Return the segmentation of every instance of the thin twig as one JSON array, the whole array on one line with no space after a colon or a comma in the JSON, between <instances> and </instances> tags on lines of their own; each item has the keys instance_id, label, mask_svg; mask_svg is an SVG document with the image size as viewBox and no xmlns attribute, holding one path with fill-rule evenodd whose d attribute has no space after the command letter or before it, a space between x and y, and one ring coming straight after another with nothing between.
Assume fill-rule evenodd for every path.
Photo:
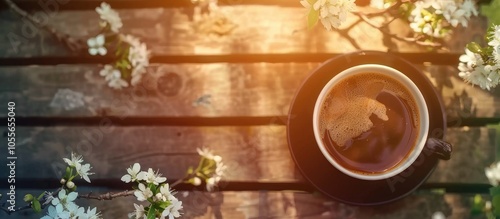
<instances>
[{"instance_id":1,"label":"thin twig","mask_svg":"<svg viewBox=\"0 0 500 219\"><path fill-rule=\"evenodd\" d=\"M398 40L413 43L415 43L419 45L432 47L441 48L443 44L432 42L427 42L421 41L417 38L413 38L401 37L395 34L389 32L384 29L383 27L376 24L371 21L364 13L358 12L353 12L353 14L357 16L361 19L366 23L376 29L377 29L385 35Z\"/></svg>"},{"instance_id":2,"label":"thin twig","mask_svg":"<svg viewBox=\"0 0 500 219\"><path fill-rule=\"evenodd\" d=\"M101 200L111 200L118 197L123 197L130 196L134 194L134 190L127 190L123 191L115 193L109 192L104 194L98 195L92 195L92 192L88 193L89 194L78 195L78 198L90 199Z\"/></svg>"},{"instance_id":3,"label":"thin twig","mask_svg":"<svg viewBox=\"0 0 500 219\"><path fill-rule=\"evenodd\" d=\"M397 17L392 17L391 20L388 21L384 23L381 27L382 28L386 28L387 27L393 22L399 18Z\"/></svg>"},{"instance_id":4,"label":"thin twig","mask_svg":"<svg viewBox=\"0 0 500 219\"><path fill-rule=\"evenodd\" d=\"M130 196L134 194L134 190L124 190L126 191L116 192L110 192L98 195L93 195L92 192L91 192L87 194L78 195L78 198L86 199L105 200L111 200L115 198L121 197L125 197ZM183 182L188 179L189 179L189 176L185 176L187 177L178 180L170 184L170 187L173 188L177 185Z\"/></svg>"},{"instance_id":5,"label":"thin twig","mask_svg":"<svg viewBox=\"0 0 500 219\"><path fill-rule=\"evenodd\" d=\"M11 8L13 12L17 13L20 16L27 19L28 20L39 27L45 30L54 36L57 40L61 42L69 49L73 52L80 52L84 48L84 44L81 40L75 39L70 36L69 35L60 33L55 29L46 24L43 23L36 19L31 15L22 9L17 6L12 0L5 0L6 4Z\"/></svg>"}]
</instances>

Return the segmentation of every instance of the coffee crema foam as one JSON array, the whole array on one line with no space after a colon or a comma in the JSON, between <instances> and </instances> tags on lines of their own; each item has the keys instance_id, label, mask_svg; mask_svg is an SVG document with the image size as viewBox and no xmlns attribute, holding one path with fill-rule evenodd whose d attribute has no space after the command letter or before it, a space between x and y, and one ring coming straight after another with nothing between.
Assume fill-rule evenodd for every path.
<instances>
[{"instance_id":1,"label":"coffee crema foam","mask_svg":"<svg viewBox=\"0 0 500 219\"><path fill-rule=\"evenodd\" d=\"M328 94L323 101L320 112L319 130L323 133L328 130L331 138L338 146L342 147L363 133L370 130L373 126L370 116L373 114L383 121L388 121L386 106L376 100L377 95L382 91L391 93L405 100L414 107L410 107L414 124L418 127L418 119L419 117L415 101L406 87L396 80L387 76L377 73L368 72L343 79L331 88Z\"/></svg>"}]
</instances>

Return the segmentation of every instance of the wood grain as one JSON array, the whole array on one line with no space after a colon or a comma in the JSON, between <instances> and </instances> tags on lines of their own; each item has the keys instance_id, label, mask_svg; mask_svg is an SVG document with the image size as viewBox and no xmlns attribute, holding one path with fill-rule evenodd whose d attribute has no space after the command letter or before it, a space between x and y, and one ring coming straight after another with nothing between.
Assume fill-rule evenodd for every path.
<instances>
[{"instance_id":1,"label":"wood grain","mask_svg":"<svg viewBox=\"0 0 500 219\"><path fill-rule=\"evenodd\" d=\"M309 32L306 27L305 8L250 5L235 5L221 7L222 11L236 27L230 33L222 32L211 25L206 26L201 30L193 23L190 10L180 8L126 9L118 10L124 24L122 32L135 35L145 42L152 51L152 55L193 54L200 54L271 53L275 54L290 53L315 53L319 52L336 53L342 53L356 51L361 49L368 50L411 52L423 52L427 50L413 44L384 37L381 32L365 23L357 23L357 17L351 15L343 26L344 30L327 32L321 25ZM38 29L28 22L7 10L2 10L0 14L0 25L5 29L0 34L0 57L74 56L69 51L44 31ZM38 12L44 23L48 24L60 32L85 41L90 37L97 35L99 31L98 17L95 11L91 10L61 11L57 10L48 14L43 11ZM447 41L447 50L462 53L466 44L472 40L480 41L486 29L487 22L484 17L473 18L469 24L469 28L457 28L452 36ZM411 33L408 24L404 21L399 20L392 23L389 27L390 32L404 37ZM390 19L383 17L374 18L374 22L380 22ZM369 8L362 8L369 12Z\"/></svg>"},{"instance_id":2,"label":"wood grain","mask_svg":"<svg viewBox=\"0 0 500 219\"><path fill-rule=\"evenodd\" d=\"M159 171L172 180L183 177L188 167L197 165L198 159L196 147L209 147L222 157L229 168L225 177L228 181L267 182L283 182L304 181L296 169L287 146L286 135L286 128L282 126L218 127L102 127L48 127L28 128L18 127L16 136L19 140L16 151L18 156L17 171L19 177L50 179L57 179L64 166L63 157L68 157L71 151L82 154L87 162L94 166L92 179L118 179L126 173L126 168L137 162L141 164L143 169L152 168ZM488 183L483 170L495 160L495 147L498 143L494 141L495 134L486 128L448 128L446 138L455 147L450 161L442 161L428 182L471 183ZM0 178L7 177L7 170L1 172ZM3 161L7 162L3 156Z\"/></svg>"},{"instance_id":3,"label":"wood grain","mask_svg":"<svg viewBox=\"0 0 500 219\"><path fill-rule=\"evenodd\" d=\"M236 116L286 116L293 97L306 77L321 63L264 63L242 64L216 63L212 64L198 64L156 65L148 68L148 73L137 87L116 91L108 87L98 71L103 67L95 65L74 65L7 67L0 67L0 103L15 102L17 116L68 117L113 116L127 117L142 116L162 116L179 117L192 116L213 117ZM428 66L418 65L442 95L448 116L455 118L494 117L500 113L499 89L490 91L483 90L476 86L464 83L462 79L458 77L456 68L449 66ZM79 107L66 109L50 105L56 93L65 88L82 94L83 98L68 98L72 100L81 100L84 104ZM7 116L7 108L0 108L0 116ZM457 120L452 123L460 125Z\"/></svg>"},{"instance_id":4,"label":"wood grain","mask_svg":"<svg viewBox=\"0 0 500 219\"><path fill-rule=\"evenodd\" d=\"M372 207L359 207L342 204L320 196L301 192L286 191L282 192L270 192L266 191L256 192L228 192L206 193L194 191L175 195L183 202L183 218L190 219L217 219L221 218L234 219L277 218L304 218L308 219L319 218L385 218L389 219L410 218L430 218L434 212L440 211L450 218L468 218L471 200L473 195L469 194L455 195L445 195L433 193L421 193L413 194L403 199L390 204ZM78 205L96 207L102 214L103 218L127 218L127 214L134 210L133 203L137 203L134 197L128 197L107 201L75 200ZM30 219L39 218L41 216L29 211L11 215L17 218ZM18 189L19 201L25 193L40 194L42 190L30 190ZM87 188L83 187L78 189L82 194L91 191ZM96 192L105 192L108 190L92 190ZM5 216L5 212L0 212L0 216Z\"/></svg>"}]
</instances>

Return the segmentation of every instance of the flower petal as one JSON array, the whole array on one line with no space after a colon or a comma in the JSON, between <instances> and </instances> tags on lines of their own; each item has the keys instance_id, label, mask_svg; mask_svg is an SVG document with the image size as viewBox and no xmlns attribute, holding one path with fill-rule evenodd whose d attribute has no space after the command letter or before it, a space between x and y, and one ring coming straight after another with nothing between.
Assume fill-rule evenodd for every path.
<instances>
[{"instance_id":1,"label":"flower petal","mask_svg":"<svg viewBox=\"0 0 500 219\"><path fill-rule=\"evenodd\" d=\"M96 43L99 47L100 46L104 45L105 41L105 38L103 34L99 34L96 38Z\"/></svg>"}]
</instances>

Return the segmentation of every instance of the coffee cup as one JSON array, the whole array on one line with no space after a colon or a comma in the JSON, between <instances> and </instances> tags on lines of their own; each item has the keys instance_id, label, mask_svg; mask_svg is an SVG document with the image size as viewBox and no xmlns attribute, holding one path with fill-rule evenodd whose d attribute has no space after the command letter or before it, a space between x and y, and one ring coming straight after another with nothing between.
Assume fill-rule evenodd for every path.
<instances>
[{"instance_id":1,"label":"coffee cup","mask_svg":"<svg viewBox=\"0 0 500 219\"><path fill-rule=\"evenodd\" d=\"M416 84L403 73L396 69L388 66L376 64L364 64L348 68L333 77L322 89L316 100L313 112L313 129L316 142L323 156L337 169L343 173L352 177L363 180L381 180L396 176L411 166L424 151L445 160L450 158L452 147L449 143L437 138L429 138L429 111L424 97Z\"/></svg>"}]
</instances>

